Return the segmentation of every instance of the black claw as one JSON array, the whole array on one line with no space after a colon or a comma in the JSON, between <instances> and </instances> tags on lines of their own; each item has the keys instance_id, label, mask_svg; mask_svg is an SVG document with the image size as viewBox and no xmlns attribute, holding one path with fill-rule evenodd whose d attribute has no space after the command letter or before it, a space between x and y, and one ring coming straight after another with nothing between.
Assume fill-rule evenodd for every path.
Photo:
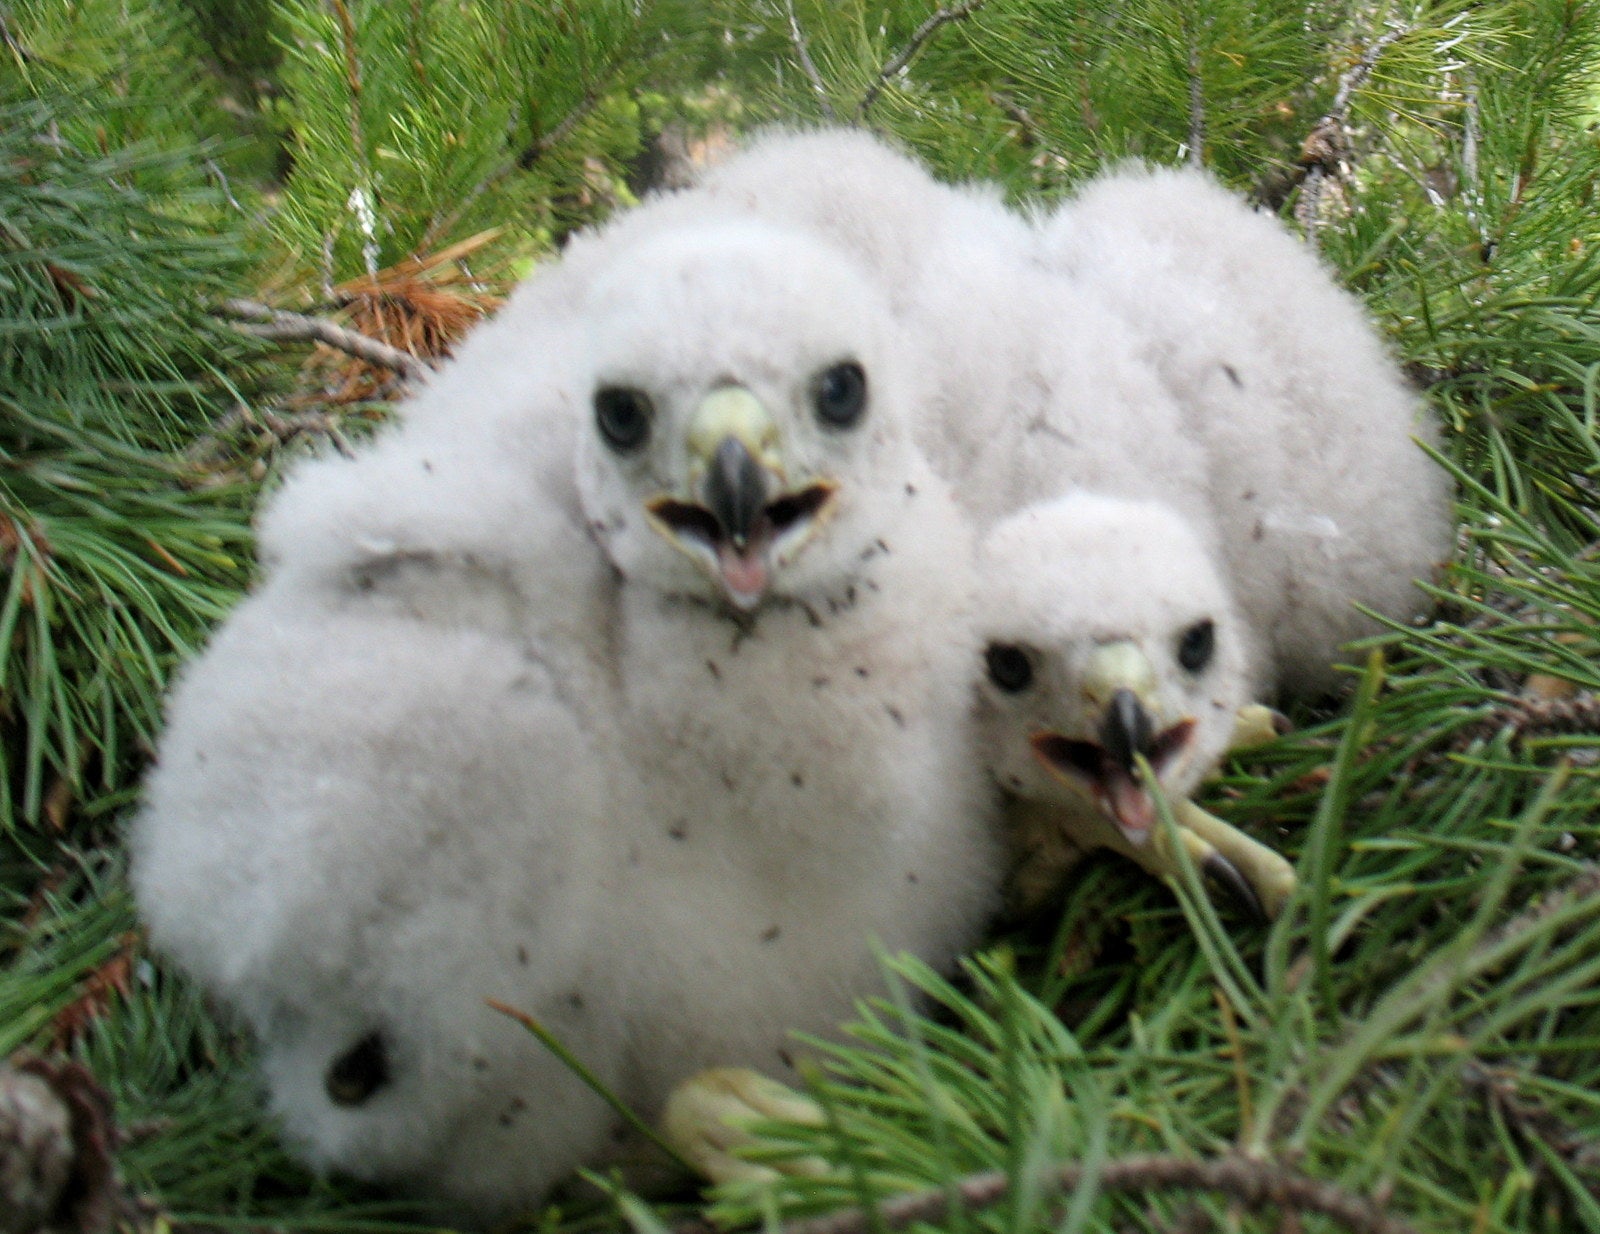
<instances>
[{"instance_id":1,"label":"black claw","mask_svg":"<svg viewBox=\"0 0 1600 1234\"><path fill-rule=\"evenodd\" d=\"M1214 851L1207 856L1202 864L1202 873L1214 884L1222 888L1257 920L1264 922L1269 919L1265 908L1251 883L1246 879L1236 866L1219 852Z\"/></svg>"}]
</instances>

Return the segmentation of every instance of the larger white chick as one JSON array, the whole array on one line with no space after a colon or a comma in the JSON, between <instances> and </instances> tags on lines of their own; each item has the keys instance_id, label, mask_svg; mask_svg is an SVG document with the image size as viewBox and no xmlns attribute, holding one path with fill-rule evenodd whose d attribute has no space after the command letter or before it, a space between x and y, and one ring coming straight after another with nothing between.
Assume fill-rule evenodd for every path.
<instances>
[{"instance_id":1,"label":"larger white chick","mask_svg":"<svg viewBox=\"0 0 1600 1234\"><path fill-rule=\"evenodd\" d=\"M1268 664L1277 685L1293 694L1312 695L1330 686L1341 645L1377 628L1355 605L1404 621L1426 607L1413 579L1426 578L1452 547L1451 486L1448 477L1412 440L1433 438L1431 423L1355 299L1339 287L1311 250L1274 218L1257 212L1198 170L1124 169L1092 182L1042 225L1043 258L1123 317L1138 338L1142 357L1157 369L1205 451L1210 495L1232 586L1242 611L1268 641Z\"/></svg>"},{"instance_id":2,"label":"larger white chick","mask_svg":"<svg viewBox=\"0 0 1600 1234\"><path fill-rule=\"evenodd\" d=\"M881 292L853 261L814 236L760 221L719 218L625 248L587 297L593 415L578 444L579 490L596 536L625 581L618 666L646 801L636 863L618 875L616 959L639 998L636 1100L653 1114L673 1085L703 1067L741 1065L782 1076L792 1061L792 1032L833 1033L857 997L882 987L874 946L909 950L942 967L977 939L996 898L1001 866L987 786L971 758L966 664L971 536L945 489L912 442L906 350Z\"/></svg>"},{"instance_id":3,"label":"larger white chick","mask_svg":"<svg viewBox=\"0 0 1600 1234\"><path fill-rule=\"evenodd\" d=\"M608 1152L617 1122L609 1109L522 1028L485 1005L493 997L536 1015L612 1085L624 1082L627 1048L619 988L594 935L610 908L601 889L606 870L625 859L613 784L628 768L609 754L616 724L607 653L616 585L578 516L570 463L579 391L561 365L571 337L533 324L513 306L469 341L456 362L407 407L402 424L350 459L328 458L301 468L267 509L261 533L267 577L181 677L133 836L133 885L153 942L243 1018L257 1035L270 1100L290 1140L312 1164L442 1197L477 1218L503 1215L534 1204L557 1177Z\"/></svg>"}]
</instances>

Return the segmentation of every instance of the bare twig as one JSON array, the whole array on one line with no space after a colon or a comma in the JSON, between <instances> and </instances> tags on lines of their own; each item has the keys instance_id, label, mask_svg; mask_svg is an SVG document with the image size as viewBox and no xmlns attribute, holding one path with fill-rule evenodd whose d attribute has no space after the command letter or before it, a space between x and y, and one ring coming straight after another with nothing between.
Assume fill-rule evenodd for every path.
<instances>
[{"instance_id":1,"label":"bare twig","mask_svg":"<svg viewBox=\"0 0 1600 1234\"><path fill-rule=\"evenodd\" d=\"M1576 1175L1600 1167L1600 1140L1585 1137L1548 1110L1523 1100L1517 1089L1517 1077L1506 1070L1488 1067L1475 1062L1464 1068L1463 1079L1468 1087L1479 1092L1490 1106L1500 1112L1510 1126L1527 1141L1540 1145L1565 1163ZM1578 1178L1579 1184L1600 1200L1600 1181Z\"/></svg>"},{"instance_id":2,"label":"bare twig","mask_svg":"<svg viewBox=\"0 0 1600 1234\"><path fill-rule=\"evenodd\" d=\"M811 58L806 40L795 11L793 0L786 0L786 8L790 29L790 34L800 65L810 81L816 94L821 111L829 121L836 121L837 117L829 100L826 86L817 67Z\"/></svg>"},{"instance_id":3,"label":"bare twig","mask_svg":"<svg viewBox=\"0 0 1600 1234\"><path fill-rule=\"evenodd\" d=\"M1111 1160L1094 1172L1076 1163L1063 1164L1047 1182L1055 1191L1068 1192L1089 1181L1103 1192L1200 1191L1219 1193L1252 1211L1272 1207L1289 1212L1320 1214L1362 1234L1411 1234L1412 1227L1402 1219L1386 1214L1376 1202L1326 1181L1308 1177L1271 1162L1238 1156L1201 1160L1161 1155L1144 1155ZM787 1225L782 1234L863 1234L870 1229L897 1230L922 1221L938 1223L947 1219L952 1207L952 1193L943 1187L884 1200L873 1214L857 1209ZM988 1207L1006 1198L1011 1185L1008 1175L999 1171L969 1176L956 1184L954 1200L969 1209Z\"/></svg>"},{"instance_id":4,"label":"bare twig","mask_svg":"<svg viewBox=\"0 0 1600 1234\"><path fill-rule=\"evenodd\" d=\"M1296 217L1308 236L1314 236L1320 225L1320 202L1324 185L1329 178L1344 178L1350 149L1349 114L1353 96L1371 76L1384 52L1409 31L1398 27L1387 32L1376 40L1341 77L1330 110L1315 123L1304 141L1296 166L1284 183L1273 186L1272 190L1257 189L1258 200L1285 200L1295 187L1301 188L1301 197L1295 208Z\"/></svg>"},{"instance_id":5,"label":"bare twig","mask_svg":"<svg viewBox=\"0 0 1600 1234\"><path fill-rule=\"evenodd\" d=\"M1600 733L1600 697L1590 693L1581 693L1568 698L1550 699L1529 698L1512 700L1491 710L1475 722L1465 726L1456 733L1453 746L1461 750L1478 739L1491 737L1508 726L1515 737L1521 738L1551 735L1583 735Z\"/></svg>"},{"instance_id":6,"label":"bare twig","mask_svg":"<svg viewBox=\"0 0 1600 1234\"><path fill-rule=\"evenodd\" d=\"M356 333L327 320L275 309L254 301L235 299L223 302L219 310L221 315L241 320L241 329L261 337L279 340L317 341L376 365L392 370L409 382L422 382L432 371L428 365L410 354L371 338Z\"/></svg>"},{"instance_id":7,"label":"bare twig","mask_svg":"<svg viewBox=\"0 0 1600 1234\"><path fill-rule=\"evenodd\" d=\"M1347 119L1352 97L1369 79L1384 51L1408 32L1404 27L1390 30L1376 40L1372 44L1341 78L1329 116L1336 118L1343 124Z\"/></svg>"},{"instance_id":8,"label":"bare twig","mask_svg":"<svg viewBox=\"0 0 1600 1234\"><path fill-rule=\"evenodd\" d=\"M1203 83L1201 78L1199 50L1197 40L1191 40L1188 65L1189 77L1189 102L1188 161L1191 166L1200 167L1204 164L1203 152L1206 128Z\"/></svg>"},{"instance_id":9,"label":"bare twig","mask_svg":"<svg viewBox=\"0 0 1600 1234\"><path fill-rule=\"evenodd\" d=\"M243 213L244 208L232 193L228 177L216 160L208 158L204 160L204 167L218 182L226 199L231 207L238 212Z\"/></svg>"},{"instance_id":10,"label":"bare twig","mask_svg":"<svg viewBox=\"0 0 1600 1234\"><path fill-rule=\"evenodd\" d=\"M915 55L937 30L947 24L966 19L983 6L986 0L966 0L962 3L939 9L920 24L903 47L885 64L872 84L867 88L855 109L856 119L862 120L890 80L905 69Z\"/></svg>"}]
</instances>

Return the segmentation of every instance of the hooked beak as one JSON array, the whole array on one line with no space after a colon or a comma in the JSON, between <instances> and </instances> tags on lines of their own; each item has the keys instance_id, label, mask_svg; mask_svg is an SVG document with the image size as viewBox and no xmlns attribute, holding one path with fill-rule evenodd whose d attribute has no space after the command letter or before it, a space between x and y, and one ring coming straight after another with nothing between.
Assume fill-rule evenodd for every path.
<instances>
[{"instance_id":1,"label":"hooked beak","mask_svg":"<svg viewBox=\"0 0 1600 1234\"><path fill-rule=\"evenodd\" d=\"M1082 685L1091 716L1100 717L1092 738L1072 737L1052 730L1035 733L1029 741L1036 757L1054 774L1078 787L1086 789L1132 844L1145 844L1156 821L1154 802L1139 778L1137 759L1144 758L1159 781L1179 760L1194 736L1195 720L1189 716L1161 728L1154 703L1155 675L1146 657L1131 643L1115 643L1098 649Z\"/></svg>"},{"instance_id":2,"label":"hooked beak","mask_svg":"<svg viewBox=\"0 0 1600 1234\"><path fill-rule=\"evenodd\" d=\"M731 605L742 611L753 611L765 598L774 570L791 560L816 530L838 487L826 478L793 488L788 485L775 423L761 402L745 387L732 385L719 388L705 398L691 419L687 439L689 461L686 497L658 496L645 504L653 526L675 546L696 560L718 584Z\"/></svg>"}]
</instances>

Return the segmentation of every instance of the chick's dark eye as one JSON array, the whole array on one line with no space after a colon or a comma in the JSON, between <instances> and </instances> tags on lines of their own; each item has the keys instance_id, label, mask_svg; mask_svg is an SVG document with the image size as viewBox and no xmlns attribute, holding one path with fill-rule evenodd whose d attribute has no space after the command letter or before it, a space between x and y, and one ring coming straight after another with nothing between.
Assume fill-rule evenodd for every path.
<instances>
[{"instance_id":1,"label":"chick's dark eye","mask_svg":"<svg viewBox=\"0 0 1600 1234\"><path fill-rule=\"evenodd\" d=\"M596 424L602 437L611 449L620 453L633 451L643 446L650 434L653 410L649 397L640 390L624 387L602 387L596 391L593 400Z\"/></svg>"},{"instance_id":2,"label":"chick's dark eye","mask_svg":"<svg viewBox=\"0 0 1600 1234\"><path fill-rule=\"evenodd\" d=\"M1215 628L1213 620L1206 618L1188 627L1180 636L1177 648L1177 658L1180 665L1189 673L1198 674L1210 664L1215 650Z\"/></svg>"},{"instance_id":3,"label":"chick's dark eye","mask_svg":"<svg viewBox=\"0 0 1600 1234\"><path fill-rule=\"evenodd\" d=\"M867 394L867 379L863 367L855 361L845 361L827 368L818 375L814 388L814 402L817 415L825 425L835 428L850 428L860 420L865 410Z\"/></svg>"},{"instance_id":4,"label":"chick's dark eye","mask_svg":"<svg viewBox=\"0 0 1600 1234\"><path fill-rule=\"evenodd\" d=\"M1020 647L1004 644L991 644L986 650L985 656L988 675L996 687L1007 693L1018 693L1028 688L1033 679L1033 668L1028 654Z\"/></svg>"}]
</instances>

